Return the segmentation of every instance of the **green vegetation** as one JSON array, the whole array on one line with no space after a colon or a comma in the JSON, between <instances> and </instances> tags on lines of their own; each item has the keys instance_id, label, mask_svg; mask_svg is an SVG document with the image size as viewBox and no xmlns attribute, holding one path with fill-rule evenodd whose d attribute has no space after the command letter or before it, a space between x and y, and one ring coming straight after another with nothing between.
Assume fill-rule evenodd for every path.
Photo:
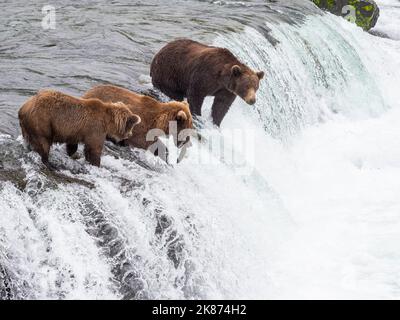
<instances>
[{"instance_id":1,"label":"green vegetation","mask_svg":"<svg viewBox=\"0 0 400 320\"><path fill-rule=\"evenodd\" d=\"M345 17L346 19L354 22L365 30L367 31L374 27L379 17L379 8L374 0L312 0L317 6L324 10L330 11L331 13Z\"/></svg>"}]
</instances>

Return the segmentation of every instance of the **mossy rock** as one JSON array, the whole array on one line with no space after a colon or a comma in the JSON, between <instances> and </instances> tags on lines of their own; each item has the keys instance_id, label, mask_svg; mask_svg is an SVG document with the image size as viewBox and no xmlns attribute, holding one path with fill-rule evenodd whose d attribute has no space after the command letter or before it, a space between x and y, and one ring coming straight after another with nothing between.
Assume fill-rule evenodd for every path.
<instances>
[{"instance_id":1,"label":"mossy rock","mask_svg":"<svg viewBox=\"0 0 400 320\"><path fill-rule=\"evenodd\" d=\"M330 11L332 13L336 15L342 16L349 20L354 22L365 30L367 31L374 27L379 17L380 11L375 1L371 0L312 0L317 6L324 10ZM352 8L354 8L354 13L353 15ZM344 8L349 5L348 9Z\"/></svg>"}]
</instances>

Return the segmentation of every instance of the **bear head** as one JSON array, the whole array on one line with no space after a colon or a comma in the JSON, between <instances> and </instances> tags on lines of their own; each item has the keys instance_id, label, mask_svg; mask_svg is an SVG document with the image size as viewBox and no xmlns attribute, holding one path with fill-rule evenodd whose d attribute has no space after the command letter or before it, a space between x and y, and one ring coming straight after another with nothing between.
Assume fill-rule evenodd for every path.
<instances>
[{"instance_id":1,"label":"bear head","mask_svg":"<svg viewBox=\"0 0 400 320\"><path fill-rule=\"evenodd\" d=\"M249 68L243 65L234 65L229 69L228 83L225 84L228 90L240 97L247 103L250 105L254 105L256 102L256 94L259 87L259 82L263 79L264 75L264 71L255 72Z\"/></svg>"},{"instance_id":2,"label":"bear head","mask_svg":"<svg viewBox=\"0 0 400 320\"><path fill-rule=\"evenodd\" d=\"M193 121L188 102L181 102L173 101L168 103L167 102L167 107L164 115L158 118L164 123L160 127L168 134L172 134L174 139L175 145L179 148L190 141L190 135L192 134L193 126ZM176 132L170 132L171 127L170 122L176 121Z\"/></svg>"},{"instance_id":3,"label":"bear head","mask_svg":"<svg viewBox=\"0 0 400 320\"><path fill-rule=\"evenodd\" d=\"M110 108L108 109L111 116L111 120L109 123L107 130L107 135L111 138L118 142L130 138L133 134L133 128L141 122L141 118L137 115L132 113L126 105L121 102L116 103L110 103Z\"/></svg>"}]
</instances>

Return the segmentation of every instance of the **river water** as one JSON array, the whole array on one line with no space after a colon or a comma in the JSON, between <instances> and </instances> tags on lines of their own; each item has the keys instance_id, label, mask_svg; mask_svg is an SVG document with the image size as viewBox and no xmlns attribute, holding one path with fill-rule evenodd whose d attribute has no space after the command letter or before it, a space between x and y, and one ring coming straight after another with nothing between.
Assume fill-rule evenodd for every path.
<instances>
[{"instance_id":1,"label":"river water","mask_svg":"<svg viewBox=\"0 0 400 320\"><path fill-rule=\"evenodd\" d=\"M0 298L6 299L27 298L71 299L76 298L146 299L163 298L399 298L400 294L400 150L400 112L398 84L400 80L399 1L381 1L382 17L372 35L337 17L319 12L311 3L304 1L114 1L110 2L80 1L26 2L2 1L0 19ZM168 165L139 150L118 149L109 144L105 149L102 168L92 168L83 159L69 160L62 147L54 146L50 159L60 170L52 173L43 168L37 155L25 149L20 138L16 114L22 103L41 88L54 88L77 96L98 83L112 83L140 91L149 90L149 65L154 54L168 41L178 37L187 37L228 48L254 69L266 71L256 106L250 107L237 99L220 130L209 126L209 114L205 112L203 133L220 138L229 149L245 156L245 169L228 161L217 152L195 141L186 158L180 165ZM41 25L43 5L54 5L56 12L55 30L44 30ZM252 141L245 143L230 133L237 128L247 132ZM204 158L213 159L212 163L197 161ZM205 108L210 109L211 100L207 100Z\"/></svg>"}]
</instances>

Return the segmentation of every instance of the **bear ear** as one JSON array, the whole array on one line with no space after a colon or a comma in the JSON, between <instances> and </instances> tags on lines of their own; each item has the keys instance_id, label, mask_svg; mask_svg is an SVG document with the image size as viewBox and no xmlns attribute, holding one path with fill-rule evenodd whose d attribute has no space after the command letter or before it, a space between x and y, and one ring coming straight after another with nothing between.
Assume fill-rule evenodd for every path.
<instances>
[{"instance_id":1,"label":"bear ear","mask_svg":"<svg viewBox=\"0 0 400 320\"><path fill-rule=\"evenodd\" d=\"M233 67L232 65L231 71L232 75L236 77L240 76L242 74L242 70L240 66L238 65L234 65Z\"/></svg>"},{"instance_id":2,"label":"bear ear","mask_svg":"<svg viewBox=\"0 0 400 320\"><path fill-rule=\"evenodd\" d=\"M265 74L263 71L260 71L256 73L260 81L261 80L264 78Z\"/></svg>"},{"instance_id":3,"label":"bear ear","mask_svg":"<svg viewBox=\"0 0 400 320\"><path fill-rule=\"evenodd\" d=\"M134 114L133 116L129 116L126 121L125 130L125 132L128 132L132 130L134 126L135 126L141 122L141 118L137 115Z\"/></svg>"},{"instance_id":4,"label":"bear ear","mask_svg":"<svg viewBox=\"0 0 400 320\"><path fill-rule=\"evenodd\" d=\"M190 107L189 103L186 101L181 102L187 107Z\"/></svg>"},{"instance_id":5,"label":"bear ear","mask_svg":"<svg viewBox=\"0 0 400 320\"><path fill-rule=\"evenodd\" d=\"M178 122L182 122L187 121L188 118L186 114L183 110L180 110L177 114L176 119Z\"/></svg>"}]
</instances>

